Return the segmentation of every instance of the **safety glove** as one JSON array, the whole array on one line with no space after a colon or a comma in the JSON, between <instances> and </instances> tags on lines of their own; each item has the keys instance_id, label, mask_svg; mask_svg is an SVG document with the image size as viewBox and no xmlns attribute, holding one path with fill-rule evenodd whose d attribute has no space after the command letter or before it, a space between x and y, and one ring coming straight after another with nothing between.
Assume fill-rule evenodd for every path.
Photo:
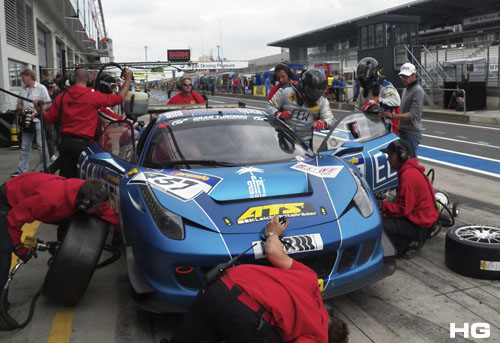
<instances>
[{"instance_id":1,"label":"safety glove","mask_svg":"<svg viewBox=\"0 0 500 343\"><path fill-rule=\"evenodd\" d=\"M275 113L274 112L274 116L278 118L283 120L287 120L291 119L292 115L292 113L288 111L279 111Z\"/></svg>"},{"instance_id":2,"label":"safety glove","mask_svg":"<svg viewBox=\"0 0 500 343\"><path fill-rule=\"evenodd\" d=\"M360 110L363 112L367 111L369 109L373 106L378 107L379 103L378 100L369 100L361 106Z\"/></svg>"},{"instance_id":3,"label":"safety glove","mask_svg":"<svg viewBox=\"0 0 500 343\"><path fill-rule=\"evenodd\" d=\"M14 253L25 263L26 263L33 257L37 258L37 255L35 250L31 248L28 248L21 243L20 243L13 247Z\"/></svg>"},{"instance_id":4,"label":"safety glove","mask_svg":"<svg viewBox=\"0 0 500 343\"><path fill-rule=\"evenodd\" d=\"M324 120L315 120L313 126L314 129L320 131L324 129L326 129L327 125L326 121Z\"/></svg>"}]
</instances>

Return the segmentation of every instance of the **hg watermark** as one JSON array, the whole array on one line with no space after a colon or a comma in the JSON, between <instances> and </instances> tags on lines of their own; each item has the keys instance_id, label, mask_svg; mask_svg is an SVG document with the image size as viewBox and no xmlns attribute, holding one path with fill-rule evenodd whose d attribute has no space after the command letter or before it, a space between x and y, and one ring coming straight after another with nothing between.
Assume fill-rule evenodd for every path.
<instances>
[{"instance_id":1,"label":"hg watermark","mask_svg":"<svg viewBox=\"0 0 500 343\"><path fill-rule=\"evenodd\" d=\"M462 327L457 327L455 323L450 323L450 338L455 338L456 333L461 333L465 339L470 337L475 338L490 338L490 325L487 323L472 323L470 326L469 323L464 323Z\"/></svg>"}]
</instances>

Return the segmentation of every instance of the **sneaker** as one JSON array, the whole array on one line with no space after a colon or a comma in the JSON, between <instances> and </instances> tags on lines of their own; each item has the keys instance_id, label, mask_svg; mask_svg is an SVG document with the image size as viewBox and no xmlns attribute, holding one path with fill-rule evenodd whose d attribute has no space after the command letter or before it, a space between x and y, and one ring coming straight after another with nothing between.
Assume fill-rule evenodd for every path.
<instances>
[{"instance_id":1,"label":"sneaker","mask_svg":"<svg viewBox=\"0 0 500 343\"><path fill-rule=\"evenodd\" d=\"M52 155L51 159L50 157L50 162L53 162L57 160L58 156L54 155Z\"/></svg>"},{"instance_id":2,"label":"sneaker","mask_svg":"<svg viewBox=\"0 0 500 343\"><path fill-rule=\"evenodd\" d=\"M15 177L21 174L21 172L17 171L16 171L12 173L11 176L11 177Z\"/></svg>"}]
</instances>

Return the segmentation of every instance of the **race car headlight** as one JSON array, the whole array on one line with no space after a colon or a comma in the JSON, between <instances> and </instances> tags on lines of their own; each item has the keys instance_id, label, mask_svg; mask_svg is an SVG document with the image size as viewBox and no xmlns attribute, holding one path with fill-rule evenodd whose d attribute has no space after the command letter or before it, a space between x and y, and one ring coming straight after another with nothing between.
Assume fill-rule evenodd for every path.
<instances>
[{"instance_id":1,"label":"race car headlight","mask_svg":"<svg viewBox=\"0 0 500 343\"><path fill-rule=\"evenodd\" d=\"M355 181L357 185L357 191L353 198L353 203L354 201L355 206L363 217L366 218L370 216L373 212L373 208L371 200L359 176L352 168L348 168Z\"/></svg>"},{"instance_id":2,"label":"race car headlight","mask_svg":"<svg viewBox=\"0 0 500 343\"><path fill-rule=\"evenodd\" d=\"M156 225L162 234L169 238L177 240L183 240L185 237L185 232L183 222L181 217L171 212L166 209L159 203L149 187L144 185L139 185L140 189L145 202L150 213Z\"/></svg>"}]
</instances>

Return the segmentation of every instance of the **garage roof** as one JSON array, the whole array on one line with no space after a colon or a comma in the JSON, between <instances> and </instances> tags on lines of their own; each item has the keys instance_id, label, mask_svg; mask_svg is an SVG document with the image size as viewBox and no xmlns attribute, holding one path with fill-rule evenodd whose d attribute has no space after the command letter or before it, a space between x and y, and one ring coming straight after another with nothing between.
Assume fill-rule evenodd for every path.
<instances>
[{"instance_id":1,"label":"garage roof","mask_svg":"<svg viewBox=\"0 0 500 343\"><path fill-rule=\"evenodd\" d=\"M500 0L480 0L476 1L466 0L419 0L409 2L406 4L348 20L272 42L267 44L268 46L285 47L309 47L332 43L332 37L342 37L345 39L357 38L357 28L360 22L382 15L387 15L398 16L403 15L420 16L420 27L424 27L433 28L452 25L461 24L464 18L493 13L500 10Z\"/></svg>"}]
</instances>

